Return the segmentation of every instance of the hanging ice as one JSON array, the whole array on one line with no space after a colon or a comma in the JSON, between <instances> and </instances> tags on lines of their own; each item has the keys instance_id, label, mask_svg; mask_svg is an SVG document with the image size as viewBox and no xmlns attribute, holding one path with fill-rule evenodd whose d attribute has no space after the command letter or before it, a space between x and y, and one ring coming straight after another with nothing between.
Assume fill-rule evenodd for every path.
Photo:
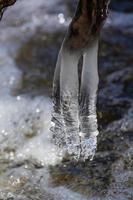
<instances>
[{"instance_id":1,"label":"hanging ice","mask_svg":"<svg viewBox=\"0 0 133 200\"><path fill-rule=\"evenodd\" d=\"M105 20L106 19L108 3L110 1L104 0L80 0L74 17L70 25L67 33L61 48L58 58L54 77L53 88L53 102L52 125L51 129L53 133L53 137L54 141L59 147L63 148L70 154L77 159L81 158L84 160L89 158L93 159L95 152L97 144L97 138L98 132L96 110L96 106L98 83L98 66L97 62L98 52L98 40L100 31ZM81 79L81 83L79 85L78 64L82 55L83 57L83 63Z\"/></svg>"}]
</instances>

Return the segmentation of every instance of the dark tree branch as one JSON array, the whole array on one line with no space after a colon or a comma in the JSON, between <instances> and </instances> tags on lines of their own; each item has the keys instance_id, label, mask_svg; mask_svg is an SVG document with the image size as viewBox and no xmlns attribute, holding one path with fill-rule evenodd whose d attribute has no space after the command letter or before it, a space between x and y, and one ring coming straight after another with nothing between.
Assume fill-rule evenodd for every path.
<instances>
[{"instance_id":1,"label":"dark tree branch","mask_svg":"<svg viewBox=\"0 0 133 200\"><path fill-rule=\"evenodd\" d=\"M71 49L78 50L87 46L91 43L91 41L95 40L95 39L99 34L103 24L107 16L108 9L108 5L110 1L111 0L79 0L79 2L73 19L70 25L68 32L67 39L66 39L68 47Z\"/></svg>"},{"instance_id":2,"label":"dark tree branch","mask_svg":"<svg viewBox=\"0 0 133 200\"><path fill-rule=\"evenodd\" d=\"M0 21L2 18L3 14L5 10L8 6L12 6L17 0L0 0Z\"/></svg>"}]
</instances>

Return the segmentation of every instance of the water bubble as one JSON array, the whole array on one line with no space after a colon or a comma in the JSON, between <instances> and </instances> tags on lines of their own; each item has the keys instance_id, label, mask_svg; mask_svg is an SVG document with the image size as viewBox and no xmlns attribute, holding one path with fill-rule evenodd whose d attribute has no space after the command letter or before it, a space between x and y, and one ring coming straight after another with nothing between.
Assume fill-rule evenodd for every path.
<instances>
[{"instance_id":1,"label":"water bubble","mask_svg":"<svg viewBox=\"0 0 133 200\"><path fill-rule=\"evenodd\" d=\"M55 123L51 121L51 126L55 126Z\"/></svg>"},{"instance_id":2,"label":"water bubble","mask_svg":"<svg viewBox=\"0 0 133 200\"><path fill-rule=\"evenodd\" d=\"M28 169L28 165L26 163L24 167L26 169Z\"/></svg>"},{"instance_id":3,"label":"water bubble","mask_svg":"<svg viewBox=\"0 0 133 200\"><path fill-rule=\"evenodd\" d=\"M40 113L41 111L38 107L36 110L36 113Z\"/></svg>"},{"instance_id":4,"label":"water bubble","mask_svg":"<svg viewBox=\"0 0 133 200\"><path fill-rule=\"evenodd\" d=\"M5 136L9 135L8 134L8 131L7 133L4 129L0 132Z\"/></svg>"},{"instance_id":5,"label":"water bubble","mask_svg":"<svg viewBox=\"0 0 133 200\"><path fill-rule=\"evenodd\" d=\"M19 101L22 99L20 98L22 97L18 96L15 98Z\"/></svg>"},{"instance_id":6,"label":"water bubble","mask_svg":"<svg viewBox=\"0 0 133 200\"><path fill-rule=\"evenodd\" d=\"M9 154L9 158L10 160L14 160L15 156L14 152L10 152Z\"/></svg>"},{"instance_id":7,"label":"water bubble","mask_svg":"<svg viewBox=\"0 0 133 200\"><path fill-rule=\"evenodd\" d=\"M65 18L63 13L59 13L61 14L58 14L58 19L60 24L64 24L65 22Z\"/></svg>"},{"instance_id":8,"label":"water bubble","mask_svg":"<svg viewBox=\"0 0 133 200\"><path fill-rule=\"evenodd\" d=\"M13 76L11 76L9 82L10 86L11 85L14 83L15 79L15 77Z\"/></svg>"},{"instance_id":9,"label":"water bubble","mask_svg":"<svg viewBox=\"0 0 133 200\"><path fill-rule=\"evenodd\" d=\"M79 136L82 137L84 137L84 133L83 132L79 132Z\"/></svg>"}]
</instances>

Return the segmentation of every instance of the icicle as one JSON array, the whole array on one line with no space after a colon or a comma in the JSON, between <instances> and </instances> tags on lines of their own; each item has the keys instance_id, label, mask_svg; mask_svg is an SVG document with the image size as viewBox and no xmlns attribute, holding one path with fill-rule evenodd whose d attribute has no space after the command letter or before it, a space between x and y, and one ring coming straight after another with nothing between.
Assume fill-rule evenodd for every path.
<instances>
[{"instance_id":1,"label":"icicle","mask_svg":"<svg viewBox=\"0 0 133 200\"><path fill-rule=\"evenodd\" d=\"M59 54L54 77L53 88L53 103L52 124L53 138L55 143L60 147L67 151L73 158L78 159L80 158L84 160L88 159L92 160L95 154L97 143L98 127L97 123L96 106L98 83L98 66L97 62L98 52L98 39L100 31L107 14L108 0L103 1L97 0L80 0L74 17L70 25ZM79 86L78 66L79 60L83 55L83 65L81 79L81 83Z\"/></svg>"}]
</instances>

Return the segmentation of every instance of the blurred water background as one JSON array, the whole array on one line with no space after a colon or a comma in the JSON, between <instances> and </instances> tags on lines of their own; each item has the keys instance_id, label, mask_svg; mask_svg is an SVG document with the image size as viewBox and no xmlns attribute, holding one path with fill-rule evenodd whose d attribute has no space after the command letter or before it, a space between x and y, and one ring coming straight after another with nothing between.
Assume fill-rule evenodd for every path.
<instances>
[{"instance_id":1,"label":"blurred water background","mask_svg":"<svg viewBox=\"0 0 133 200\"><path fill-rule=\"evenodd\" d=\"M74 11L77 0L37 0L18 0L16 4L5 12L3 19L0 23L0 200L88 200L129 200L133 199L133 150L132 146L133 142L133 69L133 4L132 0L113 0L110 9L110 13L101 35L99 57L100 57L99 68L100 81L97 106L98 108L98 118L100 134L98 140L98 149L93 161L79 162L73 162L66 158L63 158L63 152L59 151L51 142L51 136L49 130L51 114L51 96L52 82L54 70L58 52L66 30Z\"/></svg>"}]
</instances>

